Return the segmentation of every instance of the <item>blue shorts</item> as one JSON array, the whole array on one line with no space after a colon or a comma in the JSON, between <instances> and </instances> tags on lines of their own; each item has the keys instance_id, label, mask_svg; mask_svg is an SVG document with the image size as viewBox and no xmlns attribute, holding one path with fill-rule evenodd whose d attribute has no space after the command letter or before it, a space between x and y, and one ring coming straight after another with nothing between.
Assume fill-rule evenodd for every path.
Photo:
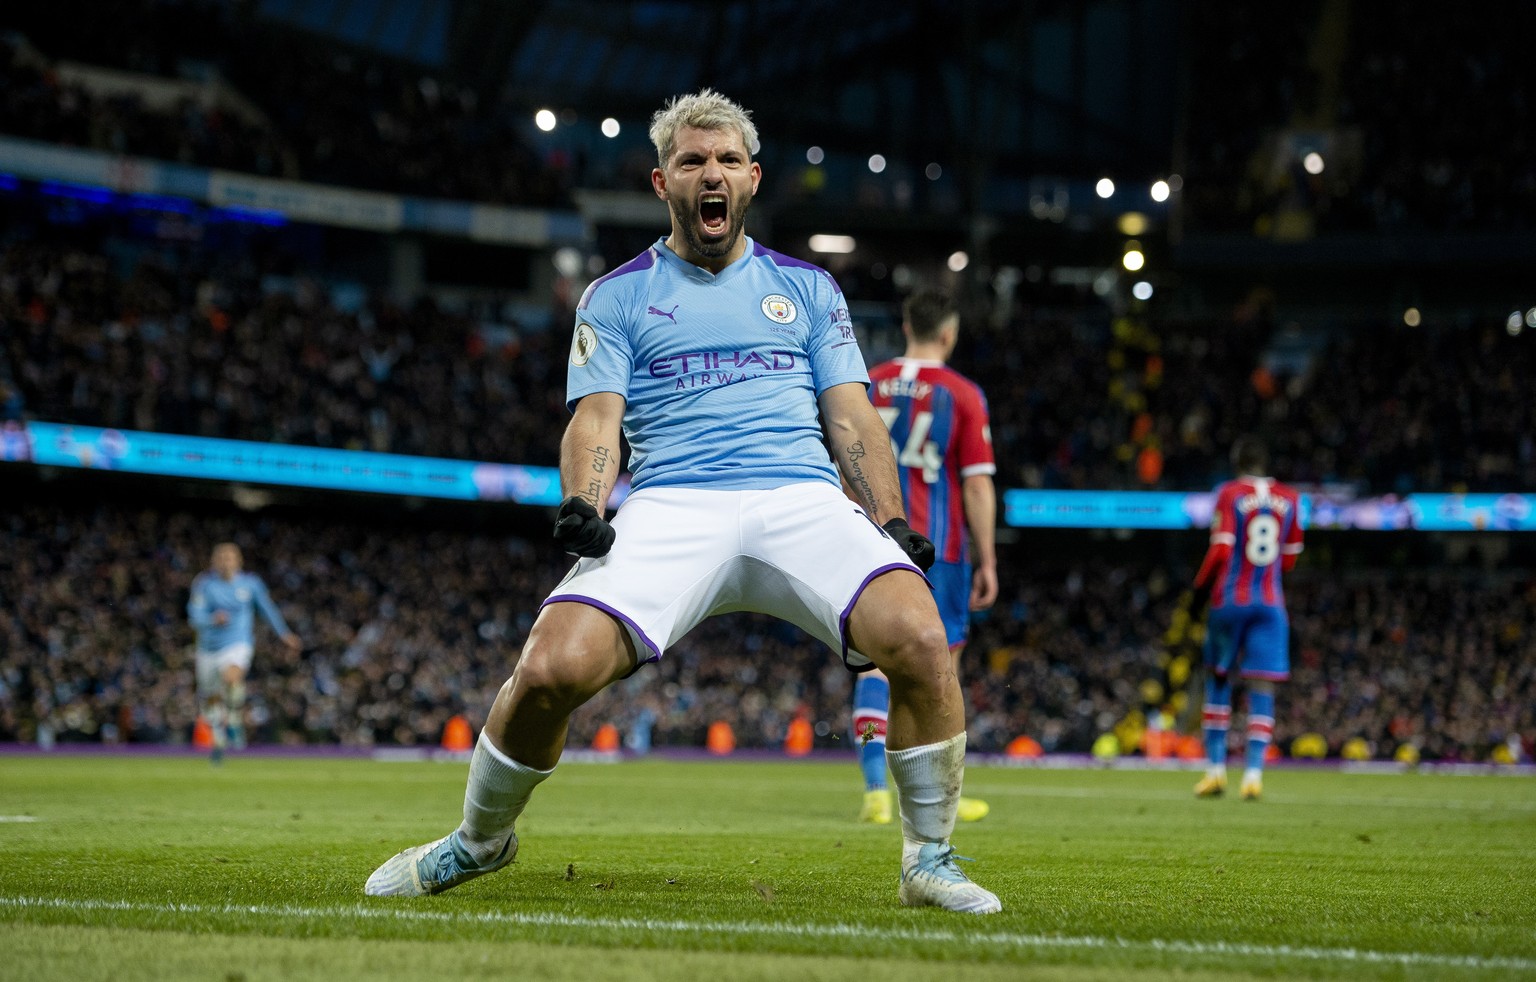
<instances>
[{"instance_id":1,"label":"blue shorts","mask_svg":"<svg viewBox=\"0 0 1536 982\"><path fill-rule=\"evenodd\" d=\"M945 628L948 645L952 648L966 642L969 633L972 568L969 563L951 563L940 561L935 563L926 575L933 588L933 593Z\"/></svg>"},{"instance_id":2,"label":"blue shorts","mask_svg":"<svg viewBox=\"0 0 1536 982\"><path fill-rule=\"evenodd\" d=\"M1289 679L1289 631L1287 614L1282 607L1256 606L1226 606L1209 611L1204 649L1205 666L1219 674L1236 674L1249 679L1283 681Z\"/></svg>"}]
</instances>

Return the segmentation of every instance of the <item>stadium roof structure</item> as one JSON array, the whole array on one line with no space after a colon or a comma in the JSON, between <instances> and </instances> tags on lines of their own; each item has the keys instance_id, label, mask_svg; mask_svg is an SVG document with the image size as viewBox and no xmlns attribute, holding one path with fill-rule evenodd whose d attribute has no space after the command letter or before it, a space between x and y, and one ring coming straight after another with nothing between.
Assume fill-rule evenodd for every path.
<instances>
[{"instance_id":1,"label":"stadium roof structure","mask_svg":"<svg viewBox=\"0 0 1536 982\"><path fill-rule=\"evenodd\" d=\"M433 67L483 92L500 92L519 102L640 124L668 96L709 85L750 106L768 138L857 154L881 153L951 166L970 195L979 194L993 171L1098 177L1108 168L1129 176L1166 172L1176 126L1181 5L1172 0L970 0L960 3L925 0L899 4L854 0L521 0L260 0L258 16Z\"/></svg>"}]
</instances>

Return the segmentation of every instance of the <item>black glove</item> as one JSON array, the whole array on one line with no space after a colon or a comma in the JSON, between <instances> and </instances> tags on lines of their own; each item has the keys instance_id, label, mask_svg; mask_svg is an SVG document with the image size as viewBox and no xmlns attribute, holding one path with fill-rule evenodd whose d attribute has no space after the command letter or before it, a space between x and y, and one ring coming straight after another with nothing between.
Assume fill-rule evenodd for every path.
<instances>
[{"instance_id":1,"label":"black glove","mask_svg":"<svg viewBox=\"0 0 1536 982\"><path fill-rule=\"evenodd\" d=\"M927 572L936 560L936 551L933 542L925 536L910 527L905 519L895 518L885 523L882 527L920 570Z\"/></svg>"},{"instance_id":2,"label":"black glove","mask_svg":"<svg viewBox=\"0 0 1536 982\"><path fill-rule=\"evenodd\" d=\"M612 526L600 517L593 506L580 497L573 496L566 499L559 508L553 534L555 539L569 552L579 556L595 558L605 556L613 545L616 533Z\"/></svg>"}]
</instances>

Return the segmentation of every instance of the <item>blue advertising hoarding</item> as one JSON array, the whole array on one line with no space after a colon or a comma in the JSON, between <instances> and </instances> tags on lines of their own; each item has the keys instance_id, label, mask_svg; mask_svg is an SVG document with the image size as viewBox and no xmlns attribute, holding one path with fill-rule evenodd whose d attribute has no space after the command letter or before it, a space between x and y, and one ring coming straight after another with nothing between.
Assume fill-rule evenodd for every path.
<instances>
[{"instance_id":1,"label":"blue advertising hoarding","mask_svg":"<svg viewBox=\"0 0 1536 982\"><path fill-rule=\"evenodd\" d=\"M1403 530L1440 531L1536 531L1536 494L1416 494L1400 497L1349 498L1325 494L1302 494L1301 518L1306 528L1382 531ZM1150 529L1208 528L1215 499L1215 492L1050 491L1013 489L1002 492L1004 524L1014 527Z\"/></svg>"},{"instance_id":2,"label":"blue advertising hoarding","mask_svg":"<svg viewBox=\"0 0 1536 982\"><path fill-rule=\"evenodd\" d=\"M32 421L21 432L10 428L0 440L0 459L30 460L41 465L346 491L478 501L506 501L534 505L557 505L560 500L557 468L502 464L141 432Z\"/></svg>"},{"instance_id":3,"label":"blue advertising hoarding","mask_svg":"<svg viewBox=\"0 0 1536 982\"><path fill-rule=\"evenodd\" d=\"M270 485L472 501L504 501L528 505L557 505L561 499L557 468L504 464L120 430L57 423L8 421L0 424L0 462L32 462L40 465ZM1385 531L1536 531L1536 494L1419 494L1353 499L1331 494L1303 494L1301 501L1303 523L1309 528ZM1010 489L1002 492L1002 525L1020 528L1193 529L1209 527L1215 492L1070 491ZM617 507L629 489L625 476L610 501Z\"/></svg>"}]
</instances>

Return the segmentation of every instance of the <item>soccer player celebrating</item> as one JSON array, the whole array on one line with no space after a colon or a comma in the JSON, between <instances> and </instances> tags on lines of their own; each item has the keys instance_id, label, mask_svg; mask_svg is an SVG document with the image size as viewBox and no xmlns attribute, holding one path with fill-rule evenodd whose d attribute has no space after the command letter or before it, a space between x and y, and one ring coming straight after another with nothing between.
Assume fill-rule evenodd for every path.
<instances>
[{"instance_id":1,"label":"soccer player celebrating","mask_svg":"<svg viewBox=\"0 0 1536 982\"><path fill-rule=\"evenodd\" d=\"M650 135L659 155L651 186L670 209L671 233L588 288L577 307L566 398L573 415L562 441L561 475L566 498L556 514L555 538L580 559L543 605L512 676L499 692L472 756L461 825L447 836L404 851L377 868L364 887L369 895L434 894L510 863L519 848L514 826L534 790L559 763L571 713L606 686L658 658L698 622L714 614L747 610L777 615L824 641L853 669L875 664L892 680L888 756L904 833L898 896L902 904L979 913L1000 911L1000 900L961 873L950 840L963 776L964 708L938 611L920 571L933 561L933 544L907 525L887 432L866 395L868 377L840 289L826 271L771 251L745 234L745 215L761 180L755 126L741 106L708 89L674 99L653 118ZM632 492L610 523L604 516L620 463L620 431L631 445ZM839 490L838 469L860 500L856 506Z\"/></svg>"},{"instance_id":2,"label":"soccer player celebrating","mask_svg":"<svg viewBox=\"0 0 1536 982\"><path fill-rule=\"evenodd\" d=\"M245 698L245 679L251 665L254 648L254 607L259 607L266 620L285 645L296 652L302 646L299 637L290 631L260 576L242 571L243 557L239 546L225 541L213 547L210 569L195 576L187 609L190 621L197 634L195 661L196 684L204 715L212 732L214 763L221 761L226 745L244 746L243 709Z\"/></svg>"},{"instance_id":3,"label":"soccer player celebrating","mask_svg":"<svg viewBox=\"0 0 1536 982\"><path fill-rule=\"evenodd\" d=\"M1196 616L1209 603L1204 653L1207 674L1203 723L1209 768L1194 790L1201 797L1221 796L1227 786L1226 760L1234 675L1246 679L1249 701L1246 767L1239 791L1244 800L1256 800L1261 796L1264 759L1274 733L1275 683L1289 678L1289 629L1280 576L1291 569L1304 545L1298 492L1266 475L1267 454L1263 445L1253 438L1241 438L1233 445L1232 460L1239 477L1218 487L1209 548L1194 583L1192 613Z\"/></svg>"},{"instance_id":4,"label":"soccer player celebrating","mask_svg":"<svg viewBox=\"0 0 1536 982\"><path fill-rule=\"evenodd\" d=\"M987 609L995 602L998 590L994 542L996 499L992 476L995 472L986 401L980 387L946 365L959 337L959 314L949 295L926 289L910 296L903 306L904 355L871 369L870 399L890 431L909 524L934 542L937 560L928 572L958 676L959 658L968 638L970 611ZM890 697L889 681L877 668L860 676L854 690L854 728L866 790L860 820L882 824L892 822L892 797L886 786L886 728ZM990 811L986 801L962 797L957 810L960 821L978 821ZM976 564L972 569L969 539L974 541Z\"/></svg>"}]
</instances>

